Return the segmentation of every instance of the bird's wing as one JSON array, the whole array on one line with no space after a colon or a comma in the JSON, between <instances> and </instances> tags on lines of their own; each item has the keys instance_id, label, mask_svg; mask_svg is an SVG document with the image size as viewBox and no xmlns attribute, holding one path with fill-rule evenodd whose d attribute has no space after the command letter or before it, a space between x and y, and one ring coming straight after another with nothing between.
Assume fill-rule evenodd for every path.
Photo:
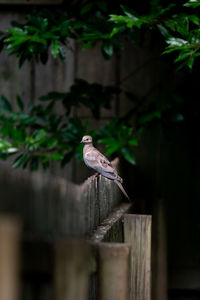
<instances>
[{"instance_id":1,"label":"bird's wing","mask_svg":"<svg viewBox=\"0 0 200 300\"><path fill-rule=\"evenodd\" d=\"M97 148L92 147L85 153L84 158L85 163L90 167L94 169L101 174L111 179L116 179L116 176L118 176L110 161L100 152L96 149Z\"/></svg>"}]
</instances>

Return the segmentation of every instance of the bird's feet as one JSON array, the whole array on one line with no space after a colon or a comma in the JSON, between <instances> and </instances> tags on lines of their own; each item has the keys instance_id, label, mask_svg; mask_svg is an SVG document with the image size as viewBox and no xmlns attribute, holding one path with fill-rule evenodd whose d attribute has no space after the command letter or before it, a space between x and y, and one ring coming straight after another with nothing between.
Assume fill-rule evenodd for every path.
<instances>
[{"instance_id":1,"label":"bird's feet","mask_svg":"<svg viewBox=\"0 0 200 300\"><path fill-rule=\"evenodd\" d=\"M101 174L98 173L96 173L92 176L96 178L97 177Z\"/></svg>"}]
</instances>

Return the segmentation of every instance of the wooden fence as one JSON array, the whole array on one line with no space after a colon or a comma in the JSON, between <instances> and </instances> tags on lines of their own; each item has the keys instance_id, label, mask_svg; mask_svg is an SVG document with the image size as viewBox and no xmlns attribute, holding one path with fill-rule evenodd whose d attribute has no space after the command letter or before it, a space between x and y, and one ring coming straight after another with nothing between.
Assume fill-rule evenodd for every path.
<instances>
[{"instance_id":1,"label":"wooden fence","mask_svg":"<svg viewBox=\"0 0 200 300\"><path fill-rule=\"evenodd\" d=\"M5 169L1 187L0 243L0 300L31 300L35 299L50 300L108 300L151 300L151 216L143 215L136 215L131 213L133 209L131 203L124 203L120 201L120 192L111 181L104 178L90 178L82 185L78 186L60 179L42 176L41 174L28 176L21 173L11 173ZM4 188L8 182L13 189ZM8 212L17 215L15 216L8 214Z\"/></svg>"}]
</instances>

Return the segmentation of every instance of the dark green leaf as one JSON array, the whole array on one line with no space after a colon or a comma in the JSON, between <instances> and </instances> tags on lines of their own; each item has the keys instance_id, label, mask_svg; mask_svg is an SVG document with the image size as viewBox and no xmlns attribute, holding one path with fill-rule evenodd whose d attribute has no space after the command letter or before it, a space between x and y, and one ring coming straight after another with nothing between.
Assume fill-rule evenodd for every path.
<instances>
[{"instance_id":1,"label":"dark green leaf","mask_svg":"<svg viewBox=\"0 0 200 300\"><path fill-rule=\"evenodd\" d=\"M49 157L51 160L62 160L63 159L63 155L56 153L52 154L50 154Z\"/></svg>"},{"instance_id":2,"label":"dark green leaf","mask_svg":"<svg viewBox=\"0 0 200 300\"><path fill-rule=\"evenodd\" d=\"M103 50L105 54L109 57L111 57L113 54L113 45L109 44L104 44L103 46Z\"/></svg>"},{"instance_id":3,"label":"dark green leaf","mask_svg":"<svg viewBox=\"0 0 200 300\"><path fill-rule=\"evenodd\" d=\"M130 149L131 148L125 147L124 146L121 150L121 153L124 158L130 163L134 165L136 164L136 162L134 154Z\"/></svg>"},{"instance_id":4,"label":"dark green leaf","mask_svg":"<svg viewBox=\"0 0 200 300\"><path fill-rule=\"evenodd\" d=\"M192 0L188 1L188 2L184 4L184 6L189 7L195 8L199 6L200 6L200 0Z\"/></svg>"},{"instance_id":5,"label":"dark green leaf","mask_svg":"<svg viewBox=\"0 0 200 300\"><path fill-rule=\"evenodd\" d=\"M18 106L21 111L24 111L24 105L22 100L20 96L18 94L16 98L17 104Z\"/></svg>"},{"instance_id":6,"label":"dark green leaf","mask_svg":"<svg viewBox=\"0 0 200 300\"><path fill-rule=\"evenodd\" d=\"M53 57L56 58L58 56L59 52L59 46L60 48L59 41L58 40L54 40L52 43L52 47L51 52Z\"/></svg>"},{"instance_id":7,"label":"dark green leaf","mask_svg":"<svg viewBox=\"0 0 200 300\"><path fill-rule=\"evenodd\" d=\"M74 154L74 152L72 151L70 152L69 152L63 156L65 157L63 158L61 163L61 167L63 167L70 161Z\"/></svg>"},{"instance_id":8,"label":"dark green leaf","mask_svg":"<svg viewBox=\"0 0 200 300\"><path fill-rule=\"evenodd\" d=\"M2 95L1 98L1 104L4 110L5 109L7 111L12 112L12 107L10 103L6 97Z\"/></svg>"},{"instance_id":9,"label":"dark green leaf","mask_svg":"<svg viewBox=\"0 0 200 300\"><path fill-rule=\"evenodd\" d=\"M44 171L47 171L49 168L49 161L45 160L43 161L42 162L42 166Z\"/></svg>"},{"instance_id":10,"label":"dark green leaf","mask_svg":"<svg viewBox=\"0 0 200 300\"><path fill-rule=\"evenodd\" d=\"M33 156L31 159L30 163L30 167L31 171L37 171L39 166L39 158L37 156Z\"/></svg>"},{"instance_id":11,"label":"dark green leaf","mask_svg":"<svg viewBox=\"0 0 200 300\"><path fill-rule=\"evenodd\" d=\"M15 160L12 165L13 168L17 168L24 165L26 163L27 163L30 158L30 155L28 153L24 153L24 154L19 155Z\"/></svg>"},{"instance_id":12,"label":"dark green leaf","mask_svg":"<svg viewBox=\"0 0 200 300\"><path fill-rule=\"evenodd\" d=\"M91 10L94 5L94 3L92 2L88 2L88 3L84 5L80 12L80 15L84 15L85 14L89 11Z\"/></svg>"},{"instance_id":13,"label":"dark green leaf","mask_svg":"<svg viewBox=\"0 0 200 300\"><path fill-rule=\"evenodd\" d=\"M11 143L10 143L7 141L0 138L0 150L2 150L12 147Z\"/></svg>"},{"instance_id":14,"label":"dark green leaf","mask_svg":"<svg viewBox=\"0 0 200 300\"><path fill-rule=\"evenodd\" d=\"M130 145L134 146L138 146L138 138L134 138L128 141L129 146Z\"/></svg>"}]
</instances>

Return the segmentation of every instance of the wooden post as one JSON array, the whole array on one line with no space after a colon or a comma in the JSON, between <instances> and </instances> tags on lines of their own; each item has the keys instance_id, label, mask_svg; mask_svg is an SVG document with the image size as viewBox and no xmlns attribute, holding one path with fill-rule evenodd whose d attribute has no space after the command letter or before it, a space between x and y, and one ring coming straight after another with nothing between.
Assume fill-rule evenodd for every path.
<instances>
[{"instance_id":1,"label":"wooden post","mask_svg":"<svg viewBox=\"0 0 200 300\"><path fill-rule=\"evenodd\" d=\"M0 300L19 300L19 244L21 229L21 223L16 217L6 216L1 215L0 218Z\"/></svg>"},{"instance_id":2,"label":"wooden post","mask_svg":"<svg viewBox=\"0 0 200 300\"><path fill-rule=\"evenodd\" d=\"M131 262L130 285L130 300L151 300L151 216L145 215L137 215L125 214L124 219L124 241L131 245Z\"/></svg>"},{"instance_id":3,"label":"wooden post","mask_svg":"<svg viewBox=\"0 0 200 300\"><path fill-rule=\"evenodd\" d=\"M83 242L76 241L70 242L61 241L56 243L55 262L55 271L54 275L55 293L55 300L88 300L89 280L89 271L90 273L89 265L91 257L90 254L90 248L88 244Z\"/></svg>"},{"instance_id":4,"label":"wooden post","mask_svg":"<svg viewBox=\"0 0 200 300\"><path fill-rule=\"evenodd\" d=\"M130 245L126 244L116 243L101 243L98 245L99 259L99 300L128 300L129 278L129 271Z\"/></svg>"},{"instance_id":5,"label":"wooden post","mask_svg":"<svg viewBox=\"0 0 200 300\"><path fill-rule=\"evenodd\" d=\"M152 298L155 300L168 300L167 289L167 248L166 225L166 214L165 210L164 199L159 198L155 200L154 207L154 220L152 228L152 266L152 271L154 275L152 279Z\"/></svg>"}]
</instances>

